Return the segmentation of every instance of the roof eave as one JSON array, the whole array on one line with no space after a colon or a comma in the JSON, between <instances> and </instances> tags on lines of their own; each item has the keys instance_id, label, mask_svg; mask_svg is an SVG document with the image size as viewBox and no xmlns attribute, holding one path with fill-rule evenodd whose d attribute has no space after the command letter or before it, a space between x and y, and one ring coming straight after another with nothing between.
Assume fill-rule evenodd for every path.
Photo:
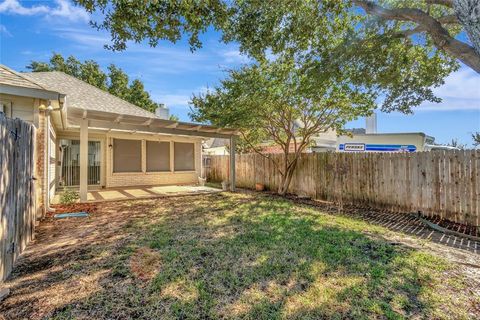
<instances>
[{"instance_id":1,"label":"roof eave","mask_svg":"<svg viewBox=\"0 0 480 320\"><path fill-rule=\"evenodd\" d=\"M0 84L0 93L21 96L38 98L46 100L55 100L59 99L60 94L57 92L41 89L29 88L27 87L13 86L5 84Z\"/></svg>"}]
</instances>

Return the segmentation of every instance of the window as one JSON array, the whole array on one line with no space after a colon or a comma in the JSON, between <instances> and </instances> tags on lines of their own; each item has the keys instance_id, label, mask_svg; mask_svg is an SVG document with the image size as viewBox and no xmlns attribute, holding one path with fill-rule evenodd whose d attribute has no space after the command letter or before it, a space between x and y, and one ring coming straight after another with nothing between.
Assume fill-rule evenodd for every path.
<instances>
[{"instance_id":1,"label":"window","mask_svg":"<svg viewBox=\"0 0 480 320\"><path fill-rule=\"evenodd\" d=\"M146 168L147 172L153 172L170 171L170 142L146 141Z\"/></svg>"},{"instance_id":2,"label":"window","mask_svg":"<svg viewBox=\"0 0 480 320\"><path fill-rule=\"evenodd\" d=\"M192 171L195 169L194 162L194 143L182 143L174 142L174 171Z\"/></svg>"},{"instance_id":3,"label":"window","mask_svg":"<svg viewBox=\"0 0 480 320\"><path fill-rule=\"evenodd\" d=\"M120 172L141 172L142 170L141 154L142 152L141 140L113 139L113 172L117 173Z\"/></svg>"}]
</instances>

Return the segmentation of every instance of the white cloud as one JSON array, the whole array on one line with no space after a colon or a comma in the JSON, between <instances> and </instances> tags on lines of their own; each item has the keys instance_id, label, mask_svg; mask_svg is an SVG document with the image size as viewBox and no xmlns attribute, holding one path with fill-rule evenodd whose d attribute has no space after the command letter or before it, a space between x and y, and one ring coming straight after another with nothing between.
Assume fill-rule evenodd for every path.
<instances>
[{"instance_id":1,"label":"white cloud","mask_svg":"<svg viewBox=\"0 0 480 320\"><path fill-rule=\"evenodd\" d=\"M12 37L13 36L4 25L0 24L0 34L8 37Z\"/></svg>"},{"instance_id":2,"label":"white cloud","mask_svg":"<svg viewBox=\"0 0 480 320\"><path fill-rule=\"evenodd\" d=\"M438 97L442 98L442 102L437 104L435 103L424 103L423 105L416 109L416 111L441 111L464 110L480 110L480 75L468 67L462 67L460 70L448 76L445 80L445 84L433 90Z\"/></svg>"},{"instance_id":3,"label":"white cloud","mask_svg":"<svg viewBox=\"0 0 480 320\"><path fill-rule=\"evenodd\" d=\"M57 28L53 30L62 38L67 39L76 43L80 45L84 48L90 50L95 49L104 50L104 45L110 42L109 37L105 35L98 32L93 33L88 30L84 30L72 28Z\"/></svg>"},{"instance_id":4,"label":"white cloud","mask_svg":"<svg viewBox=\"0 0 480 320\"><path fill-rule=\"evenodd\" d=\"M55 0L58 6L54 8L51 12L51 16L63 17L73 21L78 20L88 22L90 18L89 14L82 8L74 5L67 0Z\"/></svg>"},{"instance_id":5,"label":"white cloud","mask_svg":"<svg viewBox=\"0 0 480 320\"><path fill-rule=\"evenodd\" d=\"M167 106L172 106L177 107L188 108L193 94L206 93L208 90L208 88L203 86L193 90L190 94L188 91L182 90L178 91L178 92L173 94L169 93L161 94L163 93L152 93L152 99L157 102L163 103Z\"/></svg>"},{"instance_id":6,"label":"white cloud","mask_svg":"<svg viewBox=\"0 0 480 320\"><path fill-rule=\"evenodd\" d=\"M31 15L48 13L50 11L49 7L42 5L33 6L29 7L25 7L20 4L18 0L6 0L0 4L0 13L5 13L21 15Z\"/></svg>"},{"instance_id":7,"label":"white cloud","mask_svg":"<svg viewBox=\"0 0 480 320\"><path fill-rule=\"evenodd\" d=\"M245 55L241 54L241 52L237 49L234 49L230 50L224 51L220 54L223 56L225 64L226 63L237 63L242 64L249 63L251 60Z\"/></svg>"},{"instance_id":8,"label":"white cloud","mask_svg":"<svg viewBox=\"0 0 480 320\"><path fill-rule=\"evenodd\" d=\"M34 15L43 15L48 18L55 17L59 17L64 18L70 21L82 21L89 22L89 15L83 8L75 6L69 0L55 0L56 7L42 5L24 6L17 0L4 0L0 5L0 13L29 16Z\"/></svg>"}]
</instances>

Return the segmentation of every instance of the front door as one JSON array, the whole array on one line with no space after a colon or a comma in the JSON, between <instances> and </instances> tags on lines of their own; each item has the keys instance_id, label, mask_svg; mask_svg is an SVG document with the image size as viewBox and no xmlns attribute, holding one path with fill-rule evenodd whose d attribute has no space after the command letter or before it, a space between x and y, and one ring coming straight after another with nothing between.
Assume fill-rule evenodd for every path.
<instances>
[{"instance_id":1,"label":"front door","mask_svg":"<svg viewBox=\"0 0 480 320\"><path fill-rule=\"evenodd\" d=\"M61 168L59 180L59 186L79 186L80 182L80 140L64 139L60 139L59 144ZM100 141L88 141L88 185L100 185L101 169L101 145Z\"/></svg>"}]
</instances>

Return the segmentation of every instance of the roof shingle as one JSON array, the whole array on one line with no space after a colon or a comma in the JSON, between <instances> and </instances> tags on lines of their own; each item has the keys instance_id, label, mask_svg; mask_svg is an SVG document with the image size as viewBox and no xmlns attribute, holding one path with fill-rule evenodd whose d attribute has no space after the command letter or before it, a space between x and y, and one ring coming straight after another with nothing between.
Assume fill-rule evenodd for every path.
<instances>
[{"instance_id":1,"label":"roof shingle","mask_svg":"<svg viewBox=\"0 0 480 320\"><path fill-rule=\"evenodd\" d=\"M9 68L5 66L0 64L0 84L2 84L17 87L33 88L34 89L46 90L46 88L24 76L24 75L16 72Z\"/></svg>"},{"instance_id":2,"label":"roof shingle","mask_svg":"<svg viewBox=\"0 0 480 320\"><path fill-rule=\"evenodd\" d=\"M25 73L24 75L29 78L45 87L49 90L56 91L66 95L67 103L67 107L70 106L87 110L94 110L121 114L156 118L155 114L147 111L96 87L74 77L58 71L52 71L50 72L39 72Z\"/></svg>"}]
</instances>

